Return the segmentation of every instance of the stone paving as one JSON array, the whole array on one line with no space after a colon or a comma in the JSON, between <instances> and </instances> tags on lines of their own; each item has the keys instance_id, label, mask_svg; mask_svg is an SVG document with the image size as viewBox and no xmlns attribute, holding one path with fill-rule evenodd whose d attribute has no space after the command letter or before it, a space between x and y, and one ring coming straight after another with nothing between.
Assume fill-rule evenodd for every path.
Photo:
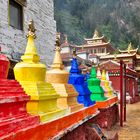
<instances>
[{"instance_id":1,"label":"stone paving","mask_svg":"<svg viewBox=\"0 0 140 140\"><path fill-rule=\"evenodd\" d=\"M128 104L127 107L127 121L128 122L124 123L124 127L120 127L119 124L117 125L115 129L117 129L119 133L118 132L119 136L119 140L140 140L140 102L133 104Z\"/></svg>"}]
</instances>

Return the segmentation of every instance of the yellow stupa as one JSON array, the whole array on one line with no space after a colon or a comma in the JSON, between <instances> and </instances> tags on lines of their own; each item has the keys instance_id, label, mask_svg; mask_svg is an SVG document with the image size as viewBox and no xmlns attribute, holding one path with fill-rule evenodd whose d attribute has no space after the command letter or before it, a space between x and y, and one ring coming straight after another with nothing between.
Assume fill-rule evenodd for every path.
<instances>
[{"instance_id":1,"label":"yellow stupa","mask_svg":"<svg viewBox=\"0 0 140 140\"><path fill-rule=\"evenodd\" d=\"M59 107L63 109L64 108L69 108L69 111L72 112L77 111L82 108L83 108L83 105L78 103L77 100L77 98L78 94L73 86L74 85L68 84L69 74L70 73L65 70L64 71L64 66L62 62L60 51L61 51L60 45L60 41L58 37L57 38L55 51L55 55L51 70L47 71L46 76L46 81L52 84L55 89L60 96L61 97L57 100L58 106Z\"/></svg>"},{"instance_id":2,"label":"yellow stupa","mask_svg":"<svg viewBox=\"0 0 140 140\"><path fill-rule=\"evenodd\" d=\"M110 86L109 82L106 78L106 72L104 68L102 71L101 82L101 84L105 92L105 96L108 97L113 97L114 96L112 88Z\"/></svg>"},{"instance_id":3,"label":"yellow stupa","mask_svg":"<svg viewBox=\"0 0 140 140\"><path fill-rule=\"evenodd\" d=\"M33 21L30 21L29 27L28 30L28 36L27 34L28 41L25 53L21 58L23 62L17 63L15 67L14 68L14 72L16 80L19 81L22 86L27 94L31 96L31 98L29 102L27 104L27 111L32 114L37 114L39 115L42 122L47 121L54 119L63 115L68 111L57 107L57 100L59 97L52 85L49 83L45 82L46 68L46 66L45 65L40 63L40 59L37 53L36 46L35 48L34 40L36 36L35 34L35 30L34 26Z\"/></svg>"},{"instance_id":4,"label":"yellow stupa","mask_svg":"<svg viewBox=\"0 0 140 140\"><path fill-rule=\"evenodd\" d=\"M106 73L106 79L109 83L109 86L112 91L114 96L115 96L113 87L112 86L112 81L110 81L109 74L107 70Z\"/></svg>"}]
</instances>

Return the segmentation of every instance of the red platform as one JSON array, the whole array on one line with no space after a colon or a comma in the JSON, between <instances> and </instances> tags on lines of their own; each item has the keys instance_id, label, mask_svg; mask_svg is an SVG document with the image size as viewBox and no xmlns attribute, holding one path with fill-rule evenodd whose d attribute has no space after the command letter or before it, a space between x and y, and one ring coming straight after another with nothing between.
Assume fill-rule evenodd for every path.
<instances>
[{"instance_id":1,"label":"red platform","mask_svg":"<svg viewBox=\"0 0 140 140\"><path fill-rule=\"evenodd\" d=\"M102 109L107 108L118 102L118 97L114 96L116 97L108 98L107 100L95 103L97 104L97 108Z\"/></svg>"},{"instance_id":2,"label":"red platform","mask_svg":"<svg viewBox=\"0 0 140 140\"><path fill-rule=\"evenodd\" d=\"M9 62L7 58L3 55L0 55L0 138L1 140L3 136L4 137L12 133L17 132L17 131L30 126L35 125L39 123L39 117L37 116L32 116L27 113L26 108L26 104L30 99L31 98L27 95L25 93L23 89L17 81L13 80L8 80L6 79L7 77L9 66Z\"/></svg>"},{"instance_id":3,"label":"red platform","mask_svg":"<svg viewBox=\"0 0 140 140\"><path fill-rule=\"evenodd\" d=\"M72 113L68 115L53 121L47 123L39 124L38 126L29 128L24 130L22 130L2 140L21 140L19 139L26 140L47 140L51 139L55 137L55 138L62 134L62 135L66 133L64 132L69 130L69 128L75 128L76 126L81 124L88 120L89 118L93 118L98 113L96 105L93 105L93 106L86 108L84 108L76 112Z\"/></svg>"}]
</instances>

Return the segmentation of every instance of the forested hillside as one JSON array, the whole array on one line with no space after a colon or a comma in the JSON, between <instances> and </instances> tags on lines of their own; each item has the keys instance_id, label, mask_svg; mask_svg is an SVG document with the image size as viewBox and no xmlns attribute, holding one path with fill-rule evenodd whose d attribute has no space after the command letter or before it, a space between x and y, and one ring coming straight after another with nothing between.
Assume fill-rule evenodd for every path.
<instances>
[{"instance_id":1,"label":"forested hillside","mask_svg":"<svg viewBox=\"0 0 140 140\"><path fill-rule=\"evenodd\" d=\"M96 27L96 29L97 29L109 39L110 39L114 47L125 48L126 48L128 43L132 42L136 48L140 43L140 0L54 0L55 8L55 19L57 22L57 30L62 33L67 34L70 41L71 42L75 44L81 44L83 40L84 37L91 37Z\"/></svg>"}]
</instances>

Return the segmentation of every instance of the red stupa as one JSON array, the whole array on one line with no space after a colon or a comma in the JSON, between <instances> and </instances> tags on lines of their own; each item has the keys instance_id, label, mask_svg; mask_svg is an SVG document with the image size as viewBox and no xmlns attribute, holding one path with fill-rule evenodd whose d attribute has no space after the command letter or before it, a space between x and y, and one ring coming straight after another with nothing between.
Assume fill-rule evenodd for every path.
<instances>
[{"instance_id":1,"label":"red stupa","mask_svg":"<svg viewBox=\"0 0 140 140\"><path fill-rule=\"evenodd\" d=\"M27 113L26 109L26 105L30 98L28 95L26 95L23 89L17 81L13 80L8 80L7 77L8 72L10 63L6 56L2 54L0 54L0 138L1 140L4 136L5 137L10 134L15 133L19 130L29 127L33 126L39 123L39 117L37 116L32 116Z\"/></svg>"}]
</instances>

